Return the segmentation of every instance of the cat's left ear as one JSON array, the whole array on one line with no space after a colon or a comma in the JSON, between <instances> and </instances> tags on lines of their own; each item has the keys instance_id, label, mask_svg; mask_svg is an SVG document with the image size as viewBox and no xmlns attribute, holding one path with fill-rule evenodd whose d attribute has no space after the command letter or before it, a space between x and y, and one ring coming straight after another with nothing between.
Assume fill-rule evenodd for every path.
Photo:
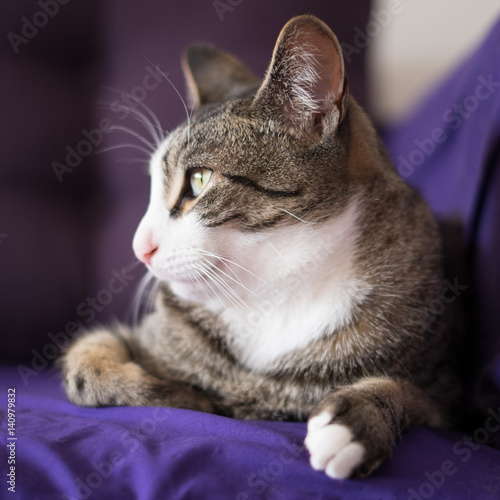
<instances>
[{"instance_id":1,"label":"cat's left ear","mask_svg":"<svg viewBox=\"0 0 500 500\"><path fill-rule=\"evenodd\" d=\"M328 26L314 16L304 15L291 19L283 28L276 43L272 59L264 81L255 98L254 105L266 112L271 112L274 117L279 119L287 129L296 134L322 131L327 121L338 125L346 114L348 98L348 85L341 48L337 38Z\"/></svg>"},{"instance_id":2,"label":"cat's left ear","mask_svg":"<svg viewBox=\"0 0 500 500\"><path fill-rule=\"evenodd\" d=\"M262 81L249 71L244 64L230 54L208 45L191 45L185 52L181 61L188 87L188 93L191 102L196 109L206 104L221 102L240 95L259 86Z\"/></svg>"}]
</instances>

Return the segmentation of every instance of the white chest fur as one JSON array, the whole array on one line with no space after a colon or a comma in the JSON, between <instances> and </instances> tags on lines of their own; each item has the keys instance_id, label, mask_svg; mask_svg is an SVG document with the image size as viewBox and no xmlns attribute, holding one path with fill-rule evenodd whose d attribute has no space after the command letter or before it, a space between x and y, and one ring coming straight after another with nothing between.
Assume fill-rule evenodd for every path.
<instances>
[{"instance_id":1,"label":"white chest fur","mask_svg":"<svg viewBox=\"0 0 500 500\"><path fill-rule=\"evenodd\" d=\"M364 299L371 287L360 277L355 268L356 248L358 231L356 221L357 203L353 202L344 213L328 223L313 225L300 224L287 228L284 234L274 234L270 241L268 258L259 256L263 271L268 266L276 266L276 252L281 255L277 262L286 261L287 274L267 287L260 287L258 299L254 298L248 302L249 308L230 308L221 313L222 318L229 328L233 348L243 364L252 370L265 371L269 364L286 354L301 348L324 335L332 334L350 320L354 309ZM301 241L300 249L296 244L290 248L294 241Z\"/></svg>"}]
</instances>

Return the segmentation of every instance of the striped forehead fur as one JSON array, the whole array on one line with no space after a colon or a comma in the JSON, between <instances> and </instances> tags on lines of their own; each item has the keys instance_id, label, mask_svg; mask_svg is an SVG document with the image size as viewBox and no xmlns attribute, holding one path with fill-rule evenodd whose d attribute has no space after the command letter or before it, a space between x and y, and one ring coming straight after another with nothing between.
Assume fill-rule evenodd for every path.
<instances>
[{"instance_id":1,"label":"striped forehead fur","mask_svg":"<svg viewBox=\"0 0 500 500\"><path fill-rule=\"evenodd\" d=\"M278 132L265 134L260 127L267 120L252 115L252 97L234 100L231 106L223 106L218 111L210 108L207 119L205 110L195 115L191 123L190 141L187 137L187 125L176 130L165 155L167 169L170 173L177 169L184 171L191 167L205 167L213 170L215 175L207 191L194 207L206 224L215 226L226 220L239 220L245 230L257 230L292 221L283 215L290 211L300 218L317 219L319 215L329 217L344 207L348 192L337 182L332 185L335 169L342 168L346 135L349 125L347 118L337 137L332 138L327 147L321 143L315 148L307 148L294 138Z\"/></svg>"}]
</instances>

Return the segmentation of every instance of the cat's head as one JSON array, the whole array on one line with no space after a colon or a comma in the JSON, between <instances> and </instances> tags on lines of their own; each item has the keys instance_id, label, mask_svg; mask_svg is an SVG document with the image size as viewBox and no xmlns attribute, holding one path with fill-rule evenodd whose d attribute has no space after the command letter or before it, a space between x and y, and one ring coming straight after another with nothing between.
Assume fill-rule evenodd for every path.
<instances>
[{"instance_id":1,"label":"cat's head","mask_svg":"<svg viewBox=\"0 0 500 500\"><path fill-rule=\"evenodd\" d=\"M340 45L331 30L319 20L311 16L300 16L289 21L279 35L269 68L262 82L240 62L228 54L206 46L192 46L185 54L183 65L195 111L190 119L172 132L155 153L150 164L152 184L149 207L137 230L133 245L136 255L160 280L168 282L173 292L185 299L200 301L214 299L216 294L227 304L238 303L238 297L252 292L264 282L271 283L297 272L316 250L327 230L325 225L348 205L349 193L346 168L349 132L349 108L348 87Z\"/></svg>"}]
</instances>

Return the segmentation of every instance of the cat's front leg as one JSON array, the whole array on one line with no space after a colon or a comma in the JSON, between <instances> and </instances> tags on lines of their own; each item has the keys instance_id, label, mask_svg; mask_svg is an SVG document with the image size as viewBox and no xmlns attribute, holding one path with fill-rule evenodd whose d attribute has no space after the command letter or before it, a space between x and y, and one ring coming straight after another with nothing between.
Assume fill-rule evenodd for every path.
<instances>
[{"instance_id":1,"label":"cat's front leg","mask_svg":"<svg viewBox=\"0 0 500 500\"><path fill-rule=\"evenodd\" d=\"M436 403L415 386L405 381L374 377L363 379L352 385L339 388L325 397L314 409L309 417L307 434L305 444L311 455L310 459L312 467L323 471L332 478L343 479L353 475L364 476L371 474L377 467L389 457L402 432L411 425L420 424L438 426L445 424L441 410Z\"/></svg>"},{"instance_id":2,"label":"cat's front leg","mask_svg":"<svg viewBox=\"0 0 500 500\"><path fill-rule=\"evenodd\" d=\"M128 344L128 330L124 327L117 327L114 332L107 330L100 330L84 335L75 342L61 360L63 379L68 399L75 404L82 406L166 406L190 409L213 413L217 410L207 396L200 391L182 382L163 380L153 376L132 360Z\"/></svg>"}]
</instances>

